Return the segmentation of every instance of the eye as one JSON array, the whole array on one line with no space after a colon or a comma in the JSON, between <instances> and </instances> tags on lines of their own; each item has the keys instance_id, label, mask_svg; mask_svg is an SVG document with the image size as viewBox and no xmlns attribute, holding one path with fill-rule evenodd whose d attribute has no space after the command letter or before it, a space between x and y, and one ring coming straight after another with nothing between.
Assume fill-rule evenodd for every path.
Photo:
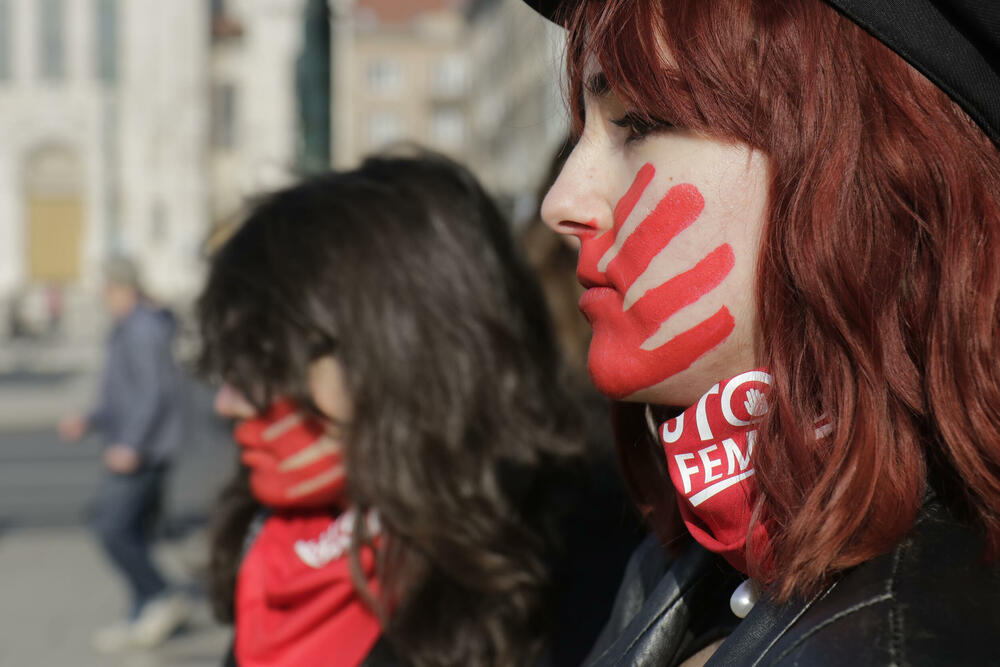
<instances>
[{"instance_id":1,"label":"eye","mask_svg":"<svg viewBox=\"0 0 1000 667\"><path fill-rule=\"evenodd\" d=\"M673 127L673 125L665 121L658 120L643 116L634 112L626 112L622 117L611 121L615 125L627 130L627 135L624 143L630 143L641 140L650 134Z\"/></svg>"},{"instance_id":2,"label":"eye","mask_svg":"<svg viewBox=\"0 0 1000 667\"><path fill-rule=\"evenodd\" d=\"M329 336L322 335L318 335L307 342L308 357L310 361L315 361L323 357L336 354L338 347L337 341Z\"/></svg>"}]
</instances>

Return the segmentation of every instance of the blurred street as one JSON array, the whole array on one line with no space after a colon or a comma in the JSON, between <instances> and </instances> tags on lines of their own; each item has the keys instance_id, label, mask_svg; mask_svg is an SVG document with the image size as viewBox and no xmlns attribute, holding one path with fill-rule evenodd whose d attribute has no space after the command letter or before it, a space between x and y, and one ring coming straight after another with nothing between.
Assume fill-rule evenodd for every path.
<instances>
[{"instance_id":1,"label":"blurred street","mask_svg":"<svg viewBox=\"0 0 1000 667\"><path fill-rule=\"evenodd\" d=\"M188 587L199 601L198 613L191 627L151 653L131 652L112 657L96 655L89 646L91 632L118 619L126 608L125 589L104 560L87 527L88 508L100 474L100 446L94 438L72 446L59 442L55 428L60 415L84 409L93 395L100 355L100 346L23 341L5 344L0 352L0 591L0 666L49 665L147 667L219 665L229 640L229 629L216 625L203 598L202 576L206 558L205 523L211 503L227 476L232 459L226 426L210 416L210 392L190 381L192 433L173 470L157 559L175 580Z\"/></svg>"}]
</instances>

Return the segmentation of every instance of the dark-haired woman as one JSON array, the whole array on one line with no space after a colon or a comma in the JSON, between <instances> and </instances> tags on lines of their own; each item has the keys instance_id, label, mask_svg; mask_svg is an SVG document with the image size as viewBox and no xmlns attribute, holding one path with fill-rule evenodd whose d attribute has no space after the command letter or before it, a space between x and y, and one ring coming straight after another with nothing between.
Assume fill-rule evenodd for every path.
<instances>
[{"instance_id":1,"label":"dark-haired woman","mask_svg":"<svg viewBox=\"0 0 1000 667\"><path fill-rule=\"evenodd\" d=\"M370 664L457 665L579 664L604 621L637 531L600 458L587 448L588 425L566 385L539 288L517 254L503 219L469 173L441 157L422 156L368 159L358 170L318 177L263 200L215 257L199 306L206 371L226 380L216 403L222 413L245 420L236 431L245 468L226 498L217 523L214 562L219 600L231 608L235 587L236 659L241 665Z\"/></svg>"},{"instance_id":2,"label":"dark-haired woman","mask_svg":"<svg viewBox=\"0 0 1000 667\"><path fill-rule=\"evenodd\" d=\"M699 664L724 665L975 665L996 663L1000 621L1000 362L1000 25L994 0L553 0L531 3L567 27L570 98L580 139L541 208L548 225L582 241L577 274L587 289L580 306L594 328L587 365L597 388L621 402L618 451L634 494L671 555L652 543L637 551L614 616L590 660L597 664Z\"/></svg>"}]
</instances>

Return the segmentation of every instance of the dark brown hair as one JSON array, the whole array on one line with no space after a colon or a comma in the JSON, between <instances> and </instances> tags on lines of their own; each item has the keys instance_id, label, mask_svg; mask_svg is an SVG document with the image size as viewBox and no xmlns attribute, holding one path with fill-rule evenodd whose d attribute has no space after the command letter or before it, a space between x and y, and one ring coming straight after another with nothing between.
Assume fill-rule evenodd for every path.
<instances>
[{"instance_id":1,"label":"dark brown hair","mask_svg":"<svg viewBox=\"0 0 1000 667\"><path fill-rule=\"evenodd\" d=\"M879 42L819 0L670 0L646 2L588 0L577 4L568 17L570 101L579 124L583 67L592 57L624 103L640 114L717 139L743 143L768 155L770 164L769 210L762 237L756 286L760 335L757 354L774 379L755 459L759 497L756 516L772 531L772 568L752 562L752 573L770 580L779 597L811 591L832 574L886 551L911 528L929 482L955 513L978 526L994 555L1000 547L1000 362L997 348L1000 301L1000 151L946 95ZM634 469L648 466L648 458L619 444L627 478L640 483L654 522L671 523L673 496L666 475L654 482ZM813 427L821 416L831 421L832 433L818 441Z\"/></svg>"},{"instance_id":2,"label":"dark brown hair","mask_svg":"<svg viewBox=\"0 0 1000 667\"><path fill-rule=\"evenodd\" d=\"M383 157L366 160L357 170L320 176L264 199L215 257L199 307L204 345L202 370L226 379L261 405L281 394L308 401L308 366L318 353L335 352L343 367L355 409L345 445L349 497L360 512L376 509L387 536L380 549L378 608L387 620L386 635L405 662L417 665L530 665L548 638L554 587L552 567L562 547L558 524L583 498L575 497L586 441L576 399L569 394L540 289L517 252L504 218L468 171L440 156L421 154L416 157ZM224 519L217 527L218 579L231 586L231 571L248 518L245 481L238 479L230 489Z\"/></svg>"}]
</instances>

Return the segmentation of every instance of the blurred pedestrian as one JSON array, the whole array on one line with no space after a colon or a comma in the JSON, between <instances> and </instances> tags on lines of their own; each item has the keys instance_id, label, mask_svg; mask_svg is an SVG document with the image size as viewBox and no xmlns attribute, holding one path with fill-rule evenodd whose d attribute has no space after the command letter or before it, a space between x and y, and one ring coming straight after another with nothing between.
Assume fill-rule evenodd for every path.
<instances>
[{"instance_id":1,"label":"blurred pedestrian","mask_svg":"<svg viewBox=\"0 0 1000 667\"><path fill-rule=\"evenodd\" d=\"M132 646L153 646L163 641L186 621L190 609L185 595L173 590L152 559L151 550L155 525L160 514L170 461L184 434L184 421L178 371L171 353L176 321L170 311L156 306L145 297L136 263L125 257L114 257L105 264L104 302L113 320L99 393L94 409L85 416L68 417L59 425L63 439L75 442L91 431L99 433L105 441L102 460L104 468L94 508L93 527L108 558L127 583L131 594L131 607L126 619L94 634L93 643L97 651L110 652Z\"/></svg>"},{"instance_id":2,"label":"blurred pedestrian","mask_svg":"<svg viewBox=\"0 0 1000 667\"><path fill-rule=\"evenodd\" d=\"M62 330L65 307L64 288L62 284L51 284L46 287L46 302L47 312L46 333L50 336L57 336Z\"/></svg>"},{"instance_id":3,"label":"blurred pedestrian","mask_svg":"<svg viewBox=\"0 0 1000 667\"><path fill-rule=\"evenodd\" d=\"M609 604L638 531L620 487L609 485L605 457L590 450L580 404L565 382L565 367L553 338L540 288L515 249L508 227L469 172L439 156L371 158L355 171L322 176L265 199L216 256L199 307L204 343L203 366L226 382L216 401L220 412L242 420L236 432L244 467L220 505L212 554L218 607L236 619L235 660L242 667L261 665L578 665L610 610Z\"/></svg>"}]
</instances>

